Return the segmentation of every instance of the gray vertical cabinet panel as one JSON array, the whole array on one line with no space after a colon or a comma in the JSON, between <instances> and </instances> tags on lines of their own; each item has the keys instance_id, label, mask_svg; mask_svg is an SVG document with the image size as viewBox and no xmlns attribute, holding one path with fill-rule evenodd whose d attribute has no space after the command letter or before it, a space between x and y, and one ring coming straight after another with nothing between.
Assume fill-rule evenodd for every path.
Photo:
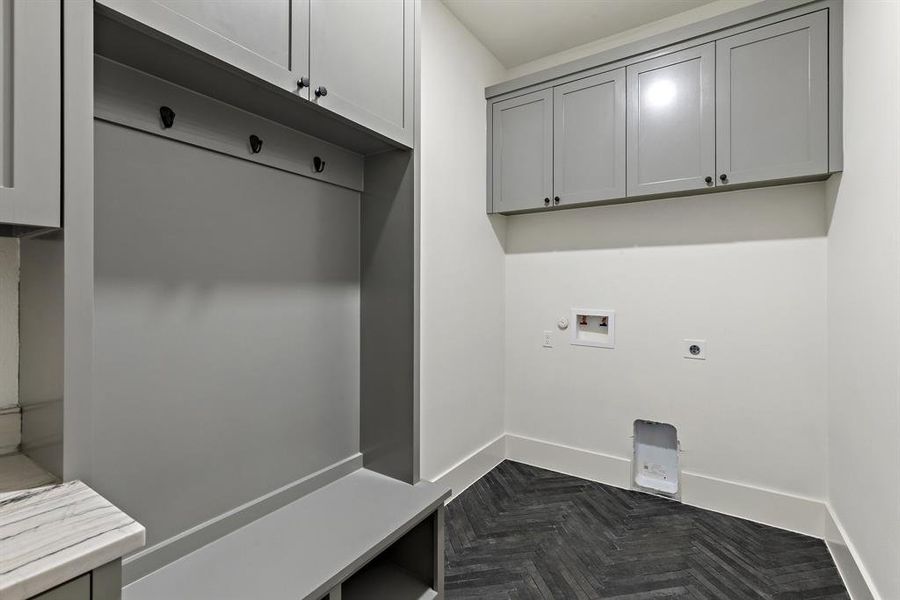
<instances>
[{"instance_id":1,"label":"gray vertical cabinet panel","mask_svg":"<svg viewBox=\"0 0 900 600\"><path fill-rule=\"evenodd\" d=\"M60 183L61 145L61 6L60 1L0 0L0 223L25 226L56 227L60 225L61 187Z\"/></svg>"},{"instance_id":2,"label":"gray vertical cabinet panel","mask_svg":"<svg viewBox=\"0 0 900 600\"><path fill-rule=\"evenodd\" d=\"M500 212L541 208L549 204L553 191L553 89L546 89L496 103L492 106L492 203L494 212Z\"/></svg>"},{"instance_id":3,"label":"gray vertical cabinet panel","mask_svg":"<svg viewBox=\"0 0 900 600\"><path fill-rule=\"evenodd\" d=\"M628 132L627 149L628 175L627 196L633 196L674 192L708 187L705 178L715 176L715 111L714 106L715 44L708 43L627 67L628 91Z\"/></svg>"},{"instance_id":4,"label":"gray vertical cabinet panel","mask_svg":"<svg viewBox=\"0 0 900 600\"><path fill-rule=\"evenodd\" d=\"M310 97L320 105L362 125L411 147L413 142L414 92L414 28L415 24L413 0L310 0ZM313 91L323 85L328 94L317 98Z\"/></svg>"},{"instance_id":5,"label":"gray vertical cabinet panel","mask_svg":"<svg viewBox=\"0 0 900 600\"><path fill-rule=\"evenodd\" d=\"M725 173L728 184L734 184L825 173L828 169L828 19L826 11L821 11L716 41L717 86L716 101L717 123L717 166L720 175Z\"/></svg>"},{"instance_id":6,"label":"gray vertical cabinet panel","mask_svg":"<svg viewBox=\"0 0 900 600\"><path fill-rule=\"evenodd\" d=\"M624 197L626 189L625 143L626 111L625 69L623 68L559 86L554 88L554 127L553 180L554 194L562 205Z\"/></svg>"},{"instance_id":7,"label":"gray vertical cabinet panel","mask_svg":"<svg viewBox=\"0 0 900 600\"><path fill-rule=\"evenodd\" d=\"M309 0L98 0L99 3L193 47L282 88L294 91L308 98L308 88L299 88L297 80L309 73Z\"/></svg>"},{"instance_id":8,"label":"gray vertical cabinet panel","mask_svg":"<svg viewBox=\"0 0 900 600\"><path fill-rule=\"evenodd\" d=\"M97 121L95 132L95 254L91 485L147 527L148 546L160 542L359 452L359 193L123 127Z\"/></svg>"}]
</instances>

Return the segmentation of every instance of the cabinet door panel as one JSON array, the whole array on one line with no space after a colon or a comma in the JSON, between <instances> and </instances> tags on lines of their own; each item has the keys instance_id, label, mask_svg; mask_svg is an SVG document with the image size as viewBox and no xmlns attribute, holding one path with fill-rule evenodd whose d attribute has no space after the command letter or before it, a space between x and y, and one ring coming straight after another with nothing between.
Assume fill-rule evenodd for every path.
<instances>
[{"instance_id":1,"label":"cabinet door panel","mask_svg":"<svg viewBox=\"0 0 900 600\"><path fill-rule=\"evenodd\" d=\"M492 201L494 213L541 208L552 195L553 131L552 88L496 103L492 106Z\"/></svg>"},{"instance_id":2,"label":"cabinet door panel","mask_svg":"<svg viewBox=\"0 0 900 600\"><path fill-rule=\"evenodd\" d=\"M826 173L828 169L828 135L827 14L821 11L717 41L717 167L726 177L729 184Z\"/></svg>"},{"instance_id":3,"label":"cabinet door panel","mask_svg":"<svg viewBox=\"0 0 900 600\"><path fill-rule=\"evenodd\" d=\"M554 87L554 192L562 205L625 197L625 68Z\"/></svg>"},{"instance_id":4,"label":"cabinet door panel","mask_svg":"<svg viewBox=\"0 0 900 600\"><path fill-rule=\"evenodd\" d=\"M298 92L301 96L308 97L308 89L297 87L297 80L309 73L309 0L97 0L102 4L234 66L282 88Z\"/></svg>"},{"instance_id":5,"label":"cabinet door panel","mask_svg":"<svg viewBox=\"0 0 900 600\"><path fill-rule=\"evenodd\" d=\"M86 574L59 586L49 591L43 593L30 600L91 600L91 587L90 574Z\"/></svg>"},{"instance_id":6,"label":"cabinet door panel","mask_svg":"<svg viewBox=\"0 0 900 600\"><path fill-rule=\"evenodd\" d=\"M311 90L323 85L328 93L316 100L319 104L375 131L408 145L412 145L414 45L414 8L412 0L310 0L310 25Z\"/></svg>"},{"instance_id":7,"label":"cabinet door panel","mask_svg":"<svg viewBox=\"0 0 900 600\"><path fill-rule=\"evenodd\" d=\"M627 67L628 91L628 139L627 144L628 196L673 192L708 187L705 178L715 175L714 44L710 43Z\"/></svg>"},{"instance_id":8,"label":"cabinet door panel","mask_svg":"<svg viewBox=\"0 0 900 600\"><path fill-rule=\"evenodd\" d=\"M58 227L60 223L61 189L60 184L61 154L61 7L59 1L0 0L0 223L44 227Z\"/></svg>"}]
</instances>

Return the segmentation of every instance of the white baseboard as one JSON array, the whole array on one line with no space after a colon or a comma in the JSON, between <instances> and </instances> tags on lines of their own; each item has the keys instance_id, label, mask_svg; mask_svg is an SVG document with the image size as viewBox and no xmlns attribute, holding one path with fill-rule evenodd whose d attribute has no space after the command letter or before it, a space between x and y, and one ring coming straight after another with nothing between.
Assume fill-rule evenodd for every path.
<instances>
[{"instance_id":1,"label":"white baseboard","mask_svg":"<svg viewBox=\"0 0 900 600\"><path fill-rule=\"evenodd\" d=\"M433 481L450 488L452 493L450 501L491 470L506 458L506 435L501 435L496 438L461 461L437 477Z\"/></svg>"},{"instance_id":2,"label":"white baseboard","mask_svg":"<svg viewBox=\"0 0 900 600\"><path fill-rule=\"evenodd\" d=\"M881 600L869 574L862 563L854 546L848 537L841 523L830 505L826 505L826 524L825 541L852 600Z\"/></svg>"},{"instance_id":3,"label":"white baseboard","mask_svg":"<svg viewBox=\"0 0 900 600\"><path fill-rule=\"evenodd\" d=\"M826 507L822 501L683 471L681 501L687 504L824 539ZM626 489L631 489L631 461L623 458L507 433L507 458L512 460Z\"/></svg>"}]
</instances>

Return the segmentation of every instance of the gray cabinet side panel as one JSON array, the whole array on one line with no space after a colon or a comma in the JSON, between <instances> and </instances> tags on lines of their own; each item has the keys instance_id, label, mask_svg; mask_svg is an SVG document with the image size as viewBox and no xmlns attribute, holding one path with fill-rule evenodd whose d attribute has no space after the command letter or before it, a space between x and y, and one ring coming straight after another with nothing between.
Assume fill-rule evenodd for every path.
<instances>
[{"instance_id":1,"label":"gray cabinet side panel","mask_svg":"<svg viewBox=\"0 0 900 600\"><path fill-rule=\"evenodd\" d=\"M624 197L626 188L625 141L626 113L625 68L554 87L554 170L553 183L555 196L559 197L562 205Z\"/></svg>"},{"instance_id":2,"label":"gray cabinet side panel","mask_svg":"<svg viewBox=\"0 0 900 600\"><path fill-rule=\"evenodd\" d=\"M491 121L492 133L492 171L493 189L492 198L494 212L502 212L543 208L553 193L553 89L548 89L493 104Z\"/></svg>"},{"instance_id":3,"label":"gray cabinet side panel","mask_svg":"<svg viewBox=\"0 0 900 600\"><path fill-rule=\"evenodd\" d=\"M715 175L715 113L714 108L715 44L710 43L628 66L627 194L632 196L706 188L705 178Z\"/></svg>"},{"instance_id":4,"label":"gray cabinet side panel","mask_svg":"<svg viewBox=\"0 0 900 600\"><path fill-rule=\"evenodd\" d=\"M717 167L734 184L821 174L828 172L828 94L827 13L822 11L717 41L716 63Z\"/></svg>"},{"instance_id":5,"label":"gray cabinet side panel","mask_svg":"<svg viewBox=\"0 0 900 600\"><path fill-rule=\"evenodd\" d=\"M359 193L170 140L98 121L95 134L95 241L94 382L91 486L147 527L148 547L357 453L359 397Z\"/></svg>"},{"instance_id":6,"label":"gray cabinet side panel","mask_svg":"<svg viewBox=\"0 0 900 600\"><path fill-rule=\"evenodd\" d=\"M367 468L409 483L414 483L414 435L415 321L415 203L413 185L413 158L411 152L399 150L368 157L365 162L365 188L361 204L361 302L360 447Z\"/></svg>"}]
</instances>

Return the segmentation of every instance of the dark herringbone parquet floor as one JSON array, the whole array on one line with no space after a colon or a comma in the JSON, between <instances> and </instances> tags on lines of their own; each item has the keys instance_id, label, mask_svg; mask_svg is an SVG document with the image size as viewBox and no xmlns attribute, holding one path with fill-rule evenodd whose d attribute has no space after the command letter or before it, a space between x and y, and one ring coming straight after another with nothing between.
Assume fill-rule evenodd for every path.
<instances>
[{"instance_id":1,"label":"dark herringbone parquet floor","mask_svg":"<svg viewBox=\"0 0 900 600\"><path fill-rule=\"evenodd\" d=\"M684 598L709 600L790 599L849 599L827 549L820 540L643 494L624 490L506 460L449 504L446 525L446 599L514 600L525 599L604 599L631 600Z\"/></svg>"}]
</instances>

